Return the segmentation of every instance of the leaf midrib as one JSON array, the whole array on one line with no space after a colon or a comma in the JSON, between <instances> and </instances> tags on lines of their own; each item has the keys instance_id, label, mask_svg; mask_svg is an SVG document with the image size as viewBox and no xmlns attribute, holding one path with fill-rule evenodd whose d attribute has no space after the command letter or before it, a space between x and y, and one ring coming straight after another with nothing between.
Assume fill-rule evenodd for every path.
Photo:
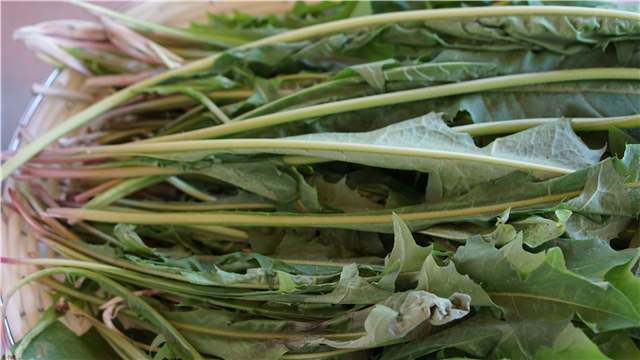
<instances>
[{"instance_id":1,"label":"leaf midrib","mask_svg":"<svg viewBox=\"0 0 640 360\"><path fill-rule=\"evenodd\" d=\"M551 297L533 294L510 292L487 292L491 297L495 296L510 297L525 297L540 300L552 302L561 303L578 307L592 310L609 314L629 319L627 317L619 313L613 312L608 310L566 300L558 298L553 298ZM637 316L636 321L640 322L640 314L635 314L639 316Z\"/></svg>"}]
</instances>

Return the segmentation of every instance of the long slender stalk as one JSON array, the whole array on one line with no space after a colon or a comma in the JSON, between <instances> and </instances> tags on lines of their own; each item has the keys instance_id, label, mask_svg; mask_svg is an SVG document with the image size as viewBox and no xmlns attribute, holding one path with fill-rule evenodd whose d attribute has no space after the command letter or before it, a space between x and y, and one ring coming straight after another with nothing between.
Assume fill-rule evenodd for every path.
<instances>
[{"instance_id":1,"label":"long slender stalk","mask_svg":"<svg viewBox=\"0 0 640 360\"><path fill-rule=\"evenodd\" d=\"M334 227L343 225L392 224L392 213L371 215L364 215L356 213L346 214L320 214L281 215L248 213L244 212L176 213L123 213L107 211L66 208L48 209L48 216L97 221L111 223L123 222L133 224L197 224L239 226L302 227ZM405 213L397 214L405 221L432 220L475 215L497 213L509 208L515 209L546 204L578 196L582 191L573 191L528 199L483 206L471 207L460 209Z\"/></svg>"},{"instance_id":2,"label":"long slender stalk","mask_svg":"<svg viewBox=\"0 0 640 360\"><path fill-rule=\"evenodd\" d=\"M205 94L199 91L189 88L183 89L183 91L200 102L205 105L210 112L222 123L228 123L231 121L226 114Z\"/></svg>"},{"instance_id":3,"label":"long slender stalk","mask_svg":"<svg viewBox=\"0 0 640 360\"><path fill-rule=\"evenodd\" d=\"M140 142L161 142L181 140L191 140L226 136L243 132L305 119L382 106L435 98L512 87L539 84L583 80L610 80L617 79L640 80L640 72L632 68L589 68L587 69L573 69L511 75L493 77L454 83L368 96L322 104L270 114L255 117L241 121L190 131L179 134L169 135L144 140Z\"/></svg>"},{"instance_id":4,"label":"long slender stalk","mask_svg":"<svg viewBox=\"0 0 640 360\"><path fill-rule=\"evenodd\" d=\"M130 178L112 187L96 196L83 207L90 209L93 208L93 209L103 207L115 201L139 190L163 181L167 179L167 176L145 176L139 177Z\"/></svg>"},{"instance_id":5,"label":"long slender stalk","mask_svg":"<svg viewBox=\"0 0 640 360\"><path fill-rule=\"evenodd\" d=\"M204 201L215 201L216 197L196 188L187 182L183 180L176 176L172 176L167 179L167 182L183 192L191 196L196 199Z\"/></svg>"},{"instance_id":6,"label":"long slender stalk","mask_svg":"<svg viewBox=\"0 0 640 360\"><path fill-rule=\"evenodd\" d=\"M595 16L635 20L640 20L640 14L629 12L600 9L573 7L551 6L509 6L505 7L467 8L413 11L358 17L312 26L269 37L244 45L249 47L280 42L297 41L349 30L360 27L402 22L421 21L436 19L493 16L525 15L578 16ZM139 91L175 76L189 74L209 68L213 65L218 57L217 54L157 75L130 86L92 105L76 114L26 146L17 154L1 166L2 180L6 179L15 170L51 143L112 108L125 102L135 96ZM88 5L96 11L98 7L94 5Z\"/></svg>"},{"instance_id":7,"label":"long slender stalk","mask_svg":"<svg viewBox=\"0 0 640 360\"><path fill-rule=\"evenodd\" d=\"M466 133L473 136L490 135L496 135L508 133L513 133L558 120L555 118L539 118L537 119L527 119L480 123L453 127L451 128L456 131ZM631 128L640 127L640 115L631 115L627 116L598 118L572 118L571 121L572 128L576 131L598 131L607 130L611 125L620 128Z\"/></svg>"},{"instance_id":8,"label":"long slender stalk","mask_svg":"<svg viewBox=\"0 0 640 360\"><path fill-rule=\"evenodd\" d=\"M163 144L156 147L138 144L126 144L95 147L87 147L69 148L52 150L35 159L54 162L72 158L76 156L85 159L96 157L101 157L103 152L110 155L119 154L126 154L135 151L152 153L157 150L161 150L164 145L177 151L183 143L176 142ZM533 119L522 119L481 123L450 127L455 131L469 134L473 136L496 135L521 131L558 120L558 118L535 118ZM633 128L640 127L640 115L597 118L571 118L572 128L576 131L605 131L612 126L620 128ZM326 162L327 158L291 155L284 158L285 163L293 165ZM200 143L193 142L194 149L200 148L208 150L204 142Z\"/></svg>"},{"instance_id":9,"label":"long slender stalk","mask_svg":"<svg viewBox=\"0 0 640 360\"><path fill-rule=\"evenodd\" d=\"M252 202L227 203L205 202L161 202L143 201L127 199L121 199L116 201L117 204L143 209L158 210L196 211L241 209L245 210L256 209L275 209L274 205L270 203Z\"/></svg>"},{"instance_id":10,"label":"long slender stalk","mask_svg":"<svg viewBox=\"0 0 640 360\"><path fill-rule=\"evenodd\" d=\"M123 181L122 179L114 179L101 183L101 184L74 196L74 201L79 202L83 202L96 195L102 192Z\"/></svg>"},{"instance_id":11,"label":"long slender stalk","mask_svg":"<svg viewBox=\"0 0 640 360\"><path fill-rule=\"evenodd\" d=\"M96 150L103 156L124 151L128 154L138 154L173 153L187 151L208 151L212 153L220 152L227 153L245 153L249 151L254 154L263 152L287 155L302 151L318 151L325 152L325 157L329 159L333 158L338 159L346 152L352 152L366 154L374 154L382 156L401 156L430 159L462 160L527 170L540 171L556 174L568 174L575 170L525 161L461 152L375 145L317 141L273 139L224 139L220 140L196 140L160 143L142 143L116 147L103 147ZM82 152L78 155L87 155Z\"/></svg>"},{"instance_id":12,"label":"long slender stalk","mask_svg":"<svg viewBox=\"0 0 640 360\"><path fill-rule=\"evenodd\" d=\"M25 171L27 175L42 178L125 178L141 176L166 175L177 175L183 172L177 169L149 167L142 166L138 167L132 166L128 167L97 169L70 169L48 168L29 168Z\"/></svg>"}]
</instances>

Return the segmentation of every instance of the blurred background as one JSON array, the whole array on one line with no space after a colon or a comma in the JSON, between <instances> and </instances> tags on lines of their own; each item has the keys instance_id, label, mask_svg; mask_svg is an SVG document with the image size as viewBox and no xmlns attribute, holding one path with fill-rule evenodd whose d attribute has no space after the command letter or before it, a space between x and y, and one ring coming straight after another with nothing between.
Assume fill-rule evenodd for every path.
<instances>
[{"instance_id":1,"label":"blurred background","mask_svg":"<svg viewBox=\"0 0 640 360\"><path fill-rule=\"evenodd\" d=\"M1 24L1 115L1 149L6 150L18 123L32 95L31 87L34 82L42 83L52 70L51 66L36 58L26 47L23 43L13 39L13 32L20 27L48 20L69 18L93 20L94 17L78 7L59 1L12 1L0 0ZM121 9L127 5L128 1L100 1L99 5L115 9Z\"/></svg>"}]
</instances>

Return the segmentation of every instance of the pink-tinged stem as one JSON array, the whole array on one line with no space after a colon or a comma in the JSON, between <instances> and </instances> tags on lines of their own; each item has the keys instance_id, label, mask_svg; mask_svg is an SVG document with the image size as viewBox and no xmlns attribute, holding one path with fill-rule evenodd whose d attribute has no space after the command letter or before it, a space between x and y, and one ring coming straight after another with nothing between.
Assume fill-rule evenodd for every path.
<instances>
[{"instance_id":1,"label":"pink-tinged stem","mask_svg":"<svg viewBox=\"0 0 640 360\"><path fill-rule=\"evenodd\" d=\"M84 86L88 88L105 87L122 87L127 86L145 79L153 76L163 71L161 70L151 70L133 74L109 75L97 76L91 77L85 80Z\"/></svg>"},{"instance_id":2,"label":"pink-tinged stem","mask_svg":"<svg viewBox=\"0 0 640 360\"><path fill-rule=\"evenodd\" d=\"M7 208L19 214L19 212L17 208L11 203L10 202L2 201L0 204L2 207Z\"/></svg>"},{"instance_id":3,"label":"pink-tinged stem","mask_svg":"<svg viewBox=\"0 0 640 360\"><path fill-rule=\"evenodd\" d=\"M135 49L131 49L127 44L120 40L116 38L111 38L111 43L117 47L118 49L131 57L149 64L157 65L161 65L162 62L153 58L143 55Z\"/></svg>"},{"instance_id":4,"label":"pink-tinged stem","mask_svg":"<svg viewBox=\"0 0 640 360\"><path fill-rule=\"evenodd\" d=\"M107 38L104 26L98 23L84 20L72 20L64 19L62 20L55 20L43 22L33 25L22 27L14 32L14 39L20 39L35 34L45 35L75 39L95 41L102 41L107 40Z\"/></svg>"},{"instance_id":5,"label":"pink-tinged stem","mask_svg":"<svg viewBox=\"0 0 640 360\"><path fill-rule=\"evenodd\" d=\"M70 239L77 240L75 241L80 241L80 238L73 233L69 230L63 225L55 219L47 215L43 215L42 220L54 230L58 231L61 235L65 236Z\"/></svg>"},{"instance_id":6,"label":"pink-tinged stem","mask_svg":"<svg viewBox=\"0 0 640 360\"><path fill-rule=\"evenodd\" d=\"M9 176L11 177L9 178L16 180L33 180L37 178L37 177L29 175L19 174L13 174Z\"/></svg>"},{"instance_id":7,"label":"pink-tinged stem","mask_svg":"<svg viewBox=\"0 0 640 360\"><path fill-rule=\"evenodd\" d=\"M14 155L15 155L16 151L4 151L0 152L0 161L6 161L6 160Z\"/></svg>"},{"instance_id":8,"label":"pink-tinged stem","mask_svg":"<svg viewBox=\"0 0 640 360\"><path fill-rule=\"evenodd\" d=\"M26 45L30 48L41 52L59 61L73 69L83 74L90 75L90 71L77 59L68 53L57 44L54 39L52 39L46 36L38 35L28 37L24 40Z\"/></svg>"},{"instance_id":9,"label":"pink-tinged stem","mask_svg":"<svg viewBox=\"0 0 640 360\"><path fill-rule=\"evenodd\" d=\"M43 178L124 178L157 175L176 175L182 172L176 169L137 166L116 168L84 169L65 169L43 168L24 166L21 170L23 174Z\"/></svg>"},{"instance_id":10,"label":"pink-tinged stem","mask_svg":"<svg viewBox=\"0 0 640 360\"><path fill-rule=\"evenodd\" d=\"M77 202L83 202L87 200L97 194L123 181L123 179L112 179L84 192L77 195L72 199Z\"/></svg>"},{"instance_id":11,"label":"pink-tinged stem","mask_svg":"<svg viewBox=\"0 0 640 360\"><path fill-rule=\"evenodd\" d=\"M0 257L0 263L5 264L22 264L24 260L16 258Z\"/></svg>"},{"instance_id":12,"label":"pink-tinged stem","mask_svg":"<svg viewBox=\"0 0 640 360\"><path fill-rule=\"evenodd\" d=\"M97 161L108 161L110 158L82 157L68 157L78 151L74 148L62 148L60 149L53 149L41 152L39 155L29 160L33 163L43 164L60 163L65 163L84 162L89 161L94 163ZM5 161L15 155L16 151L4 151L0 153L0 161Z\"/></svg>"},{"instance_id":13,"label":"pink-tinged stem","mask_svg":"<svg viewBox=\"0 0 640 360\"><path fill-rule=\"evenodd\" d=\"M84 165L96 164L110 160L109 158L102 158L80 157L75 157L71 158L67 156L62 156L65 152L60 153L61 156L41 156L34 158L30 161L31 163L44 164L59 164L68 163L83 162ZM72 154L72 152L66 152L68 155Z\"/></svg>"},{"instance_id":14,"label":"pink-tinged stem","mask_svg":"<svg viewBox=\"0 0 640 360\"><path fill-rule=\"evenodd\" d=\"M31 216L22 205L19 201L16 194L12 189L8 189L8 193L13 203L17 210L20 214L31 227L39 233L49 236L53 235L40 224L33 218Z\"/></svg>"},{"instance_id":15,"label":"pink-tinged stem","mask_svg":"<svg viewBox=\"0 0 640 360\"><path fill-rule=\"evenodd\" d=\"M55 38L55 41L60 45L67 47L91 48L94 49L108 50L112 51L117 50L119 49L110 42L92 41L82 40L77 40L62 38Z\"/></svg>"},{"instance_id":16,"label":"pink-tinged stem","mask_svg":"<svg viewBox=\"0 0 640 360\"><path fill-rule=\"evenodd\" d=\"M46 191L40 184L33 184L32 182L31 187L32 191L36 197L37 197L50 207L57 207L57 203L56 202Z\"/></svg>"},{"instance_id":17,"label":"pink-tinged stem","mask_svg":"<svg viewBox=\"0 0 640 360\"><path fill-rule=\"evenodd\" d=\"M74 234L74 233L70 231L63 225L55 219L45 214L41 214L42 220L53 229L57 231L61 234L71 239L79 241L81 239ZM58 204L56 202L46 191L40 184L32 184L32 191L34 194L36 196L44 202L50 207L58 207Z\"/></svg>"},{"instance_id":18,"label":"pink-tinged stem","mask_svg":"<svg viewBox=\"0 0 640 360\"><path fill-rule=\"evenodd\" d=\"M82 203L66 200L58 200L57 203L60 206L64 206L74 208L80 208L84 206L84 203Z\"/></svg>"}]
</instances>

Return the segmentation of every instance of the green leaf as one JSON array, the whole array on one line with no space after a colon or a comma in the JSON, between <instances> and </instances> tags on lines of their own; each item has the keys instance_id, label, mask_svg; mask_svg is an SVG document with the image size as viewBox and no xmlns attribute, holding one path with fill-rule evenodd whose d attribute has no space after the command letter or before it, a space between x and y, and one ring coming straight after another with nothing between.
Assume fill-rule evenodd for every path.
<instances>
[{"instance_id":1,"label":"green leaf","mask_svg":"<svg viewBox=\"0 0 640 360\"><path fill-rule=\"evenodd\" d=\"M418 282L417 290L424 290L441 297L448 297L455 293L463 293L471 296L471 305L476 306L495 306L488 294L484 291L480 285L475 282L467 275L462 275L457 271L453 261L448 262L446 266L439 266L434 259L433 254L429 254L422 266L417 276Z\"/></svg>"},{"instance_id":2,"label":"green leaf","mask_svg":"<svg viewBox=\"0 0 640 360\"><path fill-rule=\"evenodd\" d=\"M500 250L478 238L470 238L465 246L459 248L453 259L459 271L482 285L494 302L507 310L506 319L514 324L520 342L528 353L533 354L539 346L543 345L551 347L561 329L542 331L533 331L517 324L534 321L540 324L535 326L548 326L552 324L560 324L573 318L574 312L599 331L605 331L640 326L640 313L632 304L632 299L609 283L595 282L572 272L566 268L562 253L559 248L552 248L545 254L542 263L535 259L541 256L528 253L523 250L519 241L514 241ZM522 274L516 269L527 270ZM533 268L532 262L538 264Z\"/></svg>"},{"instance_id":3,"label":"green leaf","mask_svg":"<svg viewBox=\"0 0 640 360\"><path fill-rule=\"evenodd\" d=\"M640 278L634 275L632 269L637 263L640 256L640 249L634 249L635 255L628 263L614 267L606 273L604 278L629 298L635 309L640 312Z\"/></svg>"},{"instance_id":4,"label":"green leaf","mask_svg":"<svg viewBox=\"0 0 640 360\"><path fill-rule=\"evenodd\" d=\"M251 335L258 333L269 335L286 332L290 321L255 320L243 315L225 311L199 309L192 311L179 311L163 312L164 316L171 321L186 325L180 331L200 352L228 359L248 359L252 358L269 359L280 359L283 354L289 350L282 342L275 339L268 340L262 339L251 339ZM208 333L197 331L195 327L211 331ZM230 334L237 334L231 337Z\"/></svg>"},{"instance_id":5,"label":"green leaf","mask_svg":"<svg viewBox=\"0 0 640 360\"><path fill-rule=\"evenodd\" d=\"M221 75L216 75L214 76L189 79L183 80L178 78L174 81L169 80L164 83L165 85L154 86L146 88L143 92L146 93L155 93L163 95L170 95L176 93L186 93L185 89L190 89L191 91L206 92L225 90L232 89L241 85L234 81Z\"/></svg>"},{"instance_id":6,"label":"green leaf","mask_svg":"<svg viewBox=\"0 0 640 360\"><path fill-rule=\"evenodd\" d=\"M609 127L608 132L608 144L609 152L614 155L621 156L624 154L626 145L629 144L639 144L640 142L630 135L626 133L622 130L615 127Z\"/></svg>"},{"instance_id":7,"label":"green leaf","mask_svg":"<svg viewBox=\"0 0 640 360\"><path fill-rule=\"evenodd\" d=\"M299 171L292 167L291 171L293 176L296 180L298 184L298 196L299 200L297 203L298 207L301 207L302 212L321 212L325 209L322 205L318 195L318 191L313 185L308 183L306 179L301 175Z\"/></svg>"},{"instance_id":8,"label":"green leaf","mask_svg":"<svg viewBox=\"0 0 640 360\"><path fill-rule=\"evenodd\" d=\"M135 232L136 226L132 225L124 224L117 224L114 228L114 236L119 240L123 247L125 251L142 256L157 257L156 250L149 247L143 242L139 235Z\"/></svg>"},{"instance_id":9,"label":"green leaf","mask_svg":"<svg viewBox=\"0 0 640 360\"><path fill-rule=\"evenodd\" d=\"M393 215L394 241L394 246L386 261L388 264L392 264L396 262L400 262L400 272L412 272L420 270L421 267L425 260L431 253L433 249L433 246L423 247L417 244L414 239L408 226L395 212Z\"/></svg>"},{"instance_id":10,"label":"green leaf","mask_svg":"<svg viewBox=\"0 0 640 360\"><path fill-rule=\"evenodd\" d=\"M239 116L238 120L303 106L316 104L374 94L378 92L385 92L416 88L441 83L455 82L480 78L494 75L495 66L489 62L477 63L467 62L419 63L411 63L405 65L391 59L355 65L344 69L339 72L330 80L307 88L301 89Z\"/></svg>"},{"instance_id":11,"label":"green leaf","mask_svg":"<svg viewBox=\"0 0 640 360\"><path fill-rule=\"evenodd\" d=\"M546 242L557 238L564 234L565 230L565 222L555 221L539 216L531 216L521 220L510 223L517 231L523 231L523 240L525 244L531 247L536 247Z\"/></svg>"},{"instance_id":12,"label":"green leaf","mask_svg":"<svg viewBox=\"0 0 640 360\"><path fill-rule=\"evenodd\" d=\"M614 250L604 241L596 239L558 239L545 244L545 247L559 247L562 251L566 264L568 270L586 278L596 281L604 279L606 273L614 267L629 263L635 255L636 251L630 249L619 251Z\"/></svg>"},{"instance_id":13,"label":"green leaf","mask_svg":"<svg viewBox=\"0 0 640 360\"><path fill-rule=\"evenodd\" d=\"M291 277L290 275L282 271L277 271L279 290L285 292L296 288L297 286L295 282Z\"/></svg>"},{"instance_id":14,"label":"green leaf","mask_svg":"<svg viewBox=\"0 0 640 360\"><path fill-rule=\"evenodd\" d=\"M534 360L551 359L564 359L568 360L577 359L601 359L605 360L610 358L603 354L593 342L578 328L569 323L565 329L560 332L552 347L543 347L537 351L533 358Z\"/></svg>"},{"instance_id":15,"label":"green leaf","mask_svg":"<svg viewBox=\"0 0 640 360\"><path fill-rule=\"evenodd\" d=\"M81 336L77 336L63 324L57 321L47 327L32 340L22 356L22 359L36 359L57 360L80 359L110 360L119 358L94 328L91 329Z\"/></svg>"},{"instance_id":16,"label":"green leaf","mask_svg":"<svg viewBox=\"0 0 640 360\"><path fill-rule=\"evenodd\" d=\"M586 240L595 239L603 241L609 241L617 237L628 225L631 222L632 218L627 216L604 216L592 218L575 213L569 218L565 224L566 228L566 233L570 238L580 240Z\"/></svg>"},{"instance_id":17,"label":"green leaf","mask_svg":"<svg viewBox=\"0 0 640 360\"><path fill-rule=\"evenodd\" d=\"M22 359L25 352L29 347L34 339L47 330L47 328L56 323L59 317L60 317L64 314L57 311L57 305L52 305L42 313L42 315L36 324L32 326L26 334L22 338L13 351L15 358Z\"/></svg>"},{"instance_id":18,"label":"green leaf","mask_svg":"<svg viewBox=\"0 0 640 360\"><path fill-rule=\"evenodd\" d=\"M355 261L354 258L363 257L360 262L378 264L386 253L379 235L375 233L333 229L294 229L286 231L273 250L264 252L265 254L284 259L315 260L349 259L341 262ZM258 241L264 241L263 237Z\"/></svg>"},{"instance_id":19,"label":"green leaf","mask_svg":"<svg viewBox=\"0 0 640 360\"><path fill-rule=\"evenodd\" d=\"M175 168L180 170L186 174L200 174L229 183L243 189L266 198L286 203L294 200L297 196L297 182L289 175L280 169L272 162L266 161L227 163L221 164L214 161L208 161L204 160L192 162L166 161L151 160L157 167ZM200 154L196 157L202 158L205 154Z\"/></svg>"},{"instance_id":20,"label":"green leaf","mask_svg":"<svg viewBox=\"0 0 640 360\"><path fill-rule=\"evenodd\" d=\"M595 335L592 339L593 342L597 344L601 351L610 358L618 360L631 360L640 358L640 350L631 337L623 331L616 331Z\"/></svg>"},{"instance_id":21,"label":"green leaf","mask_svg":"<svg viewBox=\"0 0 640 360\"><path fill-rule=\"evenodd\" d=\"M337 209L348 212L374 210L383 209L382 205L372 201L362 195L355 189L350 188L347 184L347 177L345 176L336 183L330 182L320 175L312 177L309 181L316 187L318 194L318 198L322 204Z\"/></svg>"},{"instance_id":22,"label":"green leaf","mask_svg":"<svg viewBox=\"0 0 640 360\"><path fill-rule=\"evenodd\" d=\"M447 49L440 52L430 61L434 63L446 62L467 62L478 63L489 62L495 64L499 74L512 74L545 71L556 69L564 69L598 67L606 67L637 66L639 59L630 59L630 61L623 61L618 57L614 46L610 46L605 49L593 49L573 55L567 55L548 52L543 52L527 50L519 50L504 52L478 51L459 49ZM620 43L635 44L634 40Z\"/></svg>"},{"instance_id":23,"label":"green leaf","mask_svg":"<svg viewBox=\"0 0 640 360\"><path fill-rule=\"evenodd\" d=\"M623 185L628 176L622 175L616 171L614 162L610 161L605 161L599 166L588 169L588 179L584 186L584 191L577 197L566 202L564 206L569 209L575 212L602 215L635 216L640 213L640 191L636 188L632 187L628 188ZM640 146L636 149L640 152ZM633 168L623 170L629 170L633 171Z\"/></svg>"},{"instance_id":24,"label":"green leaf","mask_svg":"<svg viewBox=\"0 0 640 360\"><path fill-rule=\"evenodd\" d=\"M418 24L394 24L388 26L380 37L380 41L387 41L404 45L423 46L437 46L485 51L503 51L523 49L543 49L562 54L576 54L594 48L605 48L609 40L634 38L637 33L637 24L630 20L619 20L612 23L600 18L545 16L503 16L478 20L474 18L448 19L440 19Z\"/></svg>"},{"instance_id":25,"label":"green leaf","mask_svg":"<svg viewBox=\"0 0 640 360\"><path fill-rule=\"evenodd\" d=\"M626 181L631 182L640 182L640 144L628 144L625 149L625 152L623 157L622 162L626 167L628 176Z\"/></svg>"},{"instance_id":26,"label":"green leaf","mask_svg":"<svg viewBox=\"0 0 640 360\"><path fill-rule=\"evenodd\" d=\"M330 293L318 295L309 298L309 302L320 303L347 304L369 304L376 303L385 299L391 295L391 292L387 290L370 283L359 275L357 264L350 264L342 268L339 281L335 287Z\"/></svg>"}]
</instances>

